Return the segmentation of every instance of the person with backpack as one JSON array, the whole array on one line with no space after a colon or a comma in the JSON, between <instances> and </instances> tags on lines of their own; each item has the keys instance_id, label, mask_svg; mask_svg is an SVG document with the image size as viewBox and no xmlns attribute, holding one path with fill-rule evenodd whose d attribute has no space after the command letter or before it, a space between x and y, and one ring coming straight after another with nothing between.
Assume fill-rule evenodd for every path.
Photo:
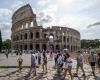
<instances>
[{"instance_id":1,"label":"person with backpack","mask_svg":"<svg viewBox=\"0 0 100 80\"><path fill-rule=\"evenodd\" d=\"M31 65L29 75L32 73L33 73L33 76L36 76L36 62L35 53L33 52L31 52Z\"/></svg>"},{"instance_id":2,"label":"person with backpack","mask_svg":"<svg viewBox=\"0 0 100 80\"><path fill-rule=\"evenodd\" d=\"M66 52L65 55L67 57L65 61L64 70L64 79L65 79L67 72L68 71L70 75L71 79L72 80L73 80L72 71L71 72L72 68L72 60L68 52Z\"/></svg>"},{"instance_id":3,"label":"person with backpack","mask_svg":"<svg viewBox=\"0 0 100 80\"><path fill-rule=\"evenodd\" d=\"M59 52L61 51L58 51L57 56L57 72L60 73L61 72L63 68L62 69L63 65L63 55Z\"/></svg>"},{"instance_id":4,"label":"person with backpack","mask_svg":"<svg viewBox=\"0 0 100 80\"><path fill-rule=\"evenodd\" d=\"M19 72L20 71L22 70L22 66L23 58L22 60L21 56L19 56L18 60L17 60L19 68Z\"/></svg>"},{"instance_id":5,"label":"person with backpack","mask_svg":"<svg viewBox=\"0 0 100 80\"><path fill-rule=\"evenodd\" d=\"M45 52L43 52L42 57L42 68L44 73L44 67L45 69L47 74L47 57Z\"/></svg>"},{"instance_id":6,"label":"person with backpack","mask_svg":"<svg viewBox=\"0 0 100 80\"><path fill-rule=\"evenodd\" d=\"M96 60L96 56L92 50L91 53L89 55L88 60L92 69L92 72L95 77L95 68Z\"/></svg>"},{"instance_id":7,"label":"person with backpack","mask_svg":"<svg viewBox=\"0 0 100 80\"><path fill-rule=\"evenodd\" d=\"M54 56L55 64L55 69L57 66L57 52L55 52Z\"/></svg>"},{"instance_id":8,"label":"person with backpack","mask_svg":"<svg viewBox=\"0 0 100 80\"><path fill-rule=\"evenodd\" d=\"M100 53L96 54L98 55L97 58L97 64L99 72L100 74Z\"/></svg>"},{"instance_id":9,"label":"person with backpack","mask_svg":"<svg viewBox=\"0 0 100 80\"><path fill-rule=\"evenodd\" d=\"M79 67L80 67L83 73L82 77L83 76L85 76L85 72L83 66L84 61L83 60L83 56L81 52L82 51L78 51L76 58L77 63L75 76L79 75L78 74Z\"/></svg>"}]
</instances>

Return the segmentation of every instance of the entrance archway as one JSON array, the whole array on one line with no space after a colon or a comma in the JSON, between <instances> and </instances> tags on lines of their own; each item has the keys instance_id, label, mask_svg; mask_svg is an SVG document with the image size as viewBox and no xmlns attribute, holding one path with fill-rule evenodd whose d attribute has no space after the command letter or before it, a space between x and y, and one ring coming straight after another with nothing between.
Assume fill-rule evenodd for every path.
<instances>
[{"instance_id":1,"label":"entrance archway","mask_svg":"<svg viewBox=\"0 0 100 80\"><path fill-rule=\"evenodd\" d=\"M58 45L56 45L56 50L60 50L60 46Z\"/></svg>"},{"instance_id":2,"label":"entrance archway","mask_svg":"<svg viewBox=\"0 0 100 80\"><path fill-rule=\"evenodd\" d=\"M42 46L42 50L46 50L47 48L46 44L43 44Z\"/></svg>"},{"instance_id":3,"label":"entrance archway","mask_svg":"<svg viewBox=\"0 0 100 80\"><path fill-rule=\"evenodd\" d=\"M40 50L40 48L39 44L36 44L35 47L36 50Z\"/></svg>"}]
</instances>

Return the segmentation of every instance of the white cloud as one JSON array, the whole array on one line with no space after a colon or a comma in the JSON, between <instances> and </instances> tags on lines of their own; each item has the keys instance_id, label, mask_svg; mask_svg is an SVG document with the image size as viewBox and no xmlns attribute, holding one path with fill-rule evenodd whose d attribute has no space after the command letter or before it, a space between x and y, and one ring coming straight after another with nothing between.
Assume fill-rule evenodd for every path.
<instances>
[{"instance_id":1,"label":"white cloud","mask_svg":"<svg viewBox=\"0 0 100 80\"><path fill-rule=\"evenodd\" d=\"M37 5L38 6L42 6L42 7L49 3L51 1L49 0L38 0Z\"/></svg>"},{"instance_id":2,"label":"white cloud","mask_svg":"<svg viewBox=\"0 0 100 80\"><path fill-rule=\"evenodd\" d=\"M12 13L12 11L6 8L0 8L0 17L3 17L3 19L5 15L7 18L11 17Z\"/></svg>"},{"instance_id":3,"label":"white cloud","mask_svg":"<svg viewBox=\"0 0 100 80\"><path fill-rule=\"evenodd\" d=\"M11 5L11 9L14 11L12 12L16 11L16 10L26 4L24 3L26 2L19 0L15 0Z\"/></svg>"}]
</instances>

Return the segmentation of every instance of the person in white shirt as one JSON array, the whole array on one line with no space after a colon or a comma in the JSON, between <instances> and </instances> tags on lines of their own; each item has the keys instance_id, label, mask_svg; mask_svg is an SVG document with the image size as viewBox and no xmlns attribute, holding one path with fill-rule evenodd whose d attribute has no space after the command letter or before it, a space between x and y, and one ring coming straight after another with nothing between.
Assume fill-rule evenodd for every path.
<instances>
[{"instance_id":1,"label":"person in white shirt","mask_svg":"<svg viewBox=\"0 0 100 80\"><path fill-rule=\"evenodd\" d=\"M66 52L65 55L67 57L65 61L64 68L63 66L64 70L64 79L65 79L67 72L68 71L70 75L71 79L72 80L73 80L72 71L71 73L72 67L72 60L68 52Z\"/></svg>"}]
</instances>

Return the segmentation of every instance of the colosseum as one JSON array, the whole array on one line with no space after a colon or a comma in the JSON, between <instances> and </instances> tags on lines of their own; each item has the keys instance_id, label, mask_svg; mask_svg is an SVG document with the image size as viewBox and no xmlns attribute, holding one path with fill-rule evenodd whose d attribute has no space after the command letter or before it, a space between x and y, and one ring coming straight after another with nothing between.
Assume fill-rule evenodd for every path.
<instances>
[{"instance_id":1,"label":"colosseum","mask_svg":"<svg viewBox=\"0 0 100 80\"><path fill-rule=\"evenodd\" d=\"M71 28L58 26L55 26L44 28L42 26L38 26L36 19L36 14L34 14L30 5L28 4L20 8L13 14L12 19L12 25L11 32L12 30L11 41L11 46L13 50L61 50L65 48L67 48L71 51L78 51L76 50L80 49L80 33L77 31Z\"/></svg>"}]
</instances>

